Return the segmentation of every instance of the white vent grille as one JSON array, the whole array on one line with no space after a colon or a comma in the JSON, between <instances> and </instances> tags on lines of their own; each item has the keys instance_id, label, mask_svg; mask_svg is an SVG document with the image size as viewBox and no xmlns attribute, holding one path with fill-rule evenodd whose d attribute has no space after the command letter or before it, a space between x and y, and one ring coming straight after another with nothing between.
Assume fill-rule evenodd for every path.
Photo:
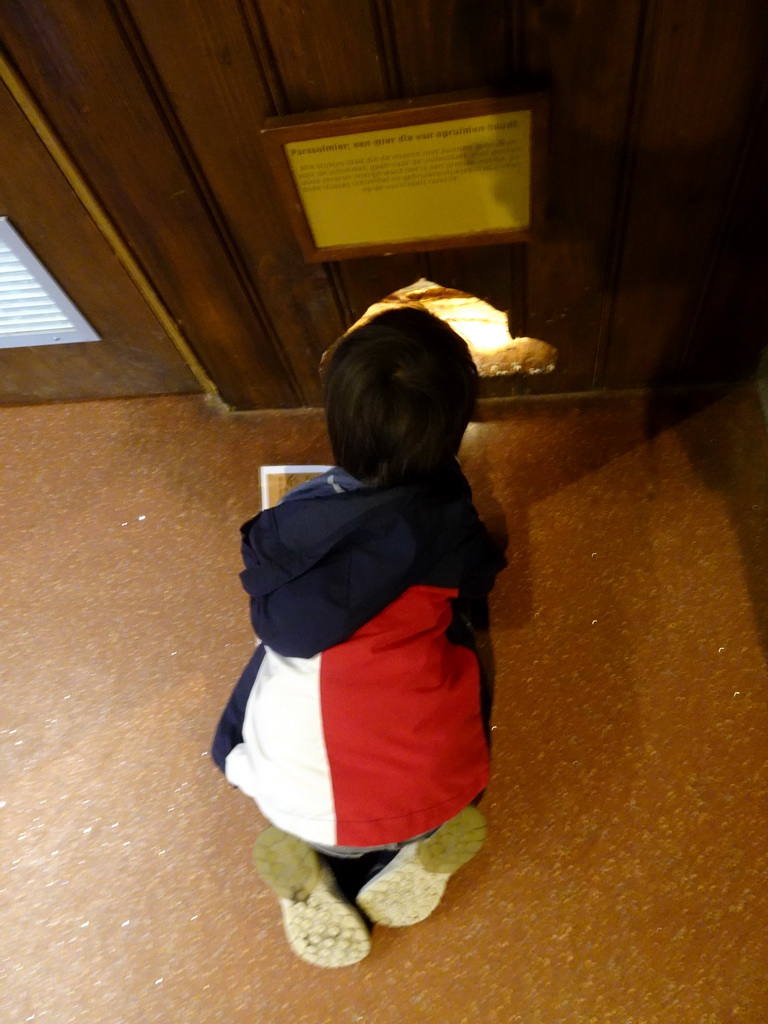
<instances>
[{"instance_id":1,"label":"white vent grille","mask_svg":"<svg viewBox=\"0 0 768 1024\"><path fill-rule=\"evenodd\" d=\"M0 217L0 348L7 348L81 342L101 340L96 333L34 255L5 217Z\"/></svg>"}]
</instances>

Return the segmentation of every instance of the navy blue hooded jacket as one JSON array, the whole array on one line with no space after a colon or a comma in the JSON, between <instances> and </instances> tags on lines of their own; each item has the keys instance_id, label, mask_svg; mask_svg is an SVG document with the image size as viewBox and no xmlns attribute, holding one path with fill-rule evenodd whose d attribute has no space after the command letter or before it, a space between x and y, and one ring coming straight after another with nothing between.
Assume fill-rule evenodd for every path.
<instances>
[{"instance_id":1,"label":"navy blue hooded jacket","mask_svg":"<svg viewBox=\"0 0 768 1024\"><path fill-rule=\"evenodd\" d=\"M449 819L485 786L488 756L481 723L478 662L455 627L456 601L487 596L503 563L472 506L470 488L456 464L425 483L382 489L367 488L338 468L290 492L279 505L260 514L242 526L243 585L250 597L251 620L260 642L233 693L216 732L212 756L230 780L255 799L266 817L288 831L323 845L373 846L409 838Z\"/></svg>"}]
</instances>

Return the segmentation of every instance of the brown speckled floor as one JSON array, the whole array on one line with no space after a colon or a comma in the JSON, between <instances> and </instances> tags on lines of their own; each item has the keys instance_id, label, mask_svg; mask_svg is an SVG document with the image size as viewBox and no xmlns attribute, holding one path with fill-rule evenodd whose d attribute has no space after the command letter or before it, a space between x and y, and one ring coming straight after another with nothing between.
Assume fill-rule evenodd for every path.
<instances>
[{"instance_id":1,"label":"brown speckled floor","mask_svg":"<svg viewBox=\"0 0 768 1024\"><path fill-rule=\"evenodd\" d=\"M482 514L509 542L510 565L492 598L493 654L496 662L495 775L484 804L492 830L486 849L454 879L435 917L412 929L376 931L371 957L355 967L326 973L295 960L283 941L275 901L255 877L248 858L259 821L252 803L225 784L206 754L217 715L252 645L239 577L238 527L258 506L257 468L264 462L322 462L328 458L317 413L225 416L196 397L0 409L2 635L0 737L0 1020L5 1024L304 1024L767 1024L768 1000L768 446L754 390L727 395L606 397L491 405L469 432L462 457Z\"/></svg>"}]
</instances>

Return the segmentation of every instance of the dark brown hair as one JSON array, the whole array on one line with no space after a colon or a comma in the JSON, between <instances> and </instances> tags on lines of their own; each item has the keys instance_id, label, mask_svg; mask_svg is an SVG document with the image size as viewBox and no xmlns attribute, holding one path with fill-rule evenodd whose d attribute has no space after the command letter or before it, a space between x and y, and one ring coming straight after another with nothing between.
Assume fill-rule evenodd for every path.
<instances>
[{"instance_id":1,"label":"dark brown hair","mask_svg":"<svg viewBox=\"0 0 768 1024\"><path fill-rule=\"evenodd\" d=\"M326 417L333 453L338 464L367 486L384 487L424 480L455 456L474 408L477 394L477 371L465 341L446 323L422 309L404 308L386 311L342 338L333 349L324 376Z\"/></svg>"}]
</instances>

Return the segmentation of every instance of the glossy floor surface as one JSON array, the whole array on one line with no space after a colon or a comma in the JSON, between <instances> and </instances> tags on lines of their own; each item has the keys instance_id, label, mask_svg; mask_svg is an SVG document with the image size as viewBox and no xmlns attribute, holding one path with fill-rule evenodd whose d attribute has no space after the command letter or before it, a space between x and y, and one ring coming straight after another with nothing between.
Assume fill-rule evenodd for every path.
<instances>
[{"instance_id":1,"label":"glossy floor surface","mask_svg":"<svg viewBox=\"0 0 768 1024\"><path fill-rule=\"evenodd\" d=\"M250 847L262 824L252 802L225 784L207 755L216 718L252 646L239 572L238 526L258 508L260 464L328 460L320 416L313 412L227 416L196 396L0 410L2 636L0 734L0 1021L46 1024L357 1024L766 1024L768 1005L768 445L755 393L748 388L728 395L598 397L491 404L468 432L462 458L482 515L508 546L509 565L491 599L491 634L496 673L493 780L483 804L491 828L487 846L454 878L435 916L408 930L376 929L371 956L353 968L325 972L295 959L283 941L277 905L250 867Z\"/></svg>"}]
</instances>

